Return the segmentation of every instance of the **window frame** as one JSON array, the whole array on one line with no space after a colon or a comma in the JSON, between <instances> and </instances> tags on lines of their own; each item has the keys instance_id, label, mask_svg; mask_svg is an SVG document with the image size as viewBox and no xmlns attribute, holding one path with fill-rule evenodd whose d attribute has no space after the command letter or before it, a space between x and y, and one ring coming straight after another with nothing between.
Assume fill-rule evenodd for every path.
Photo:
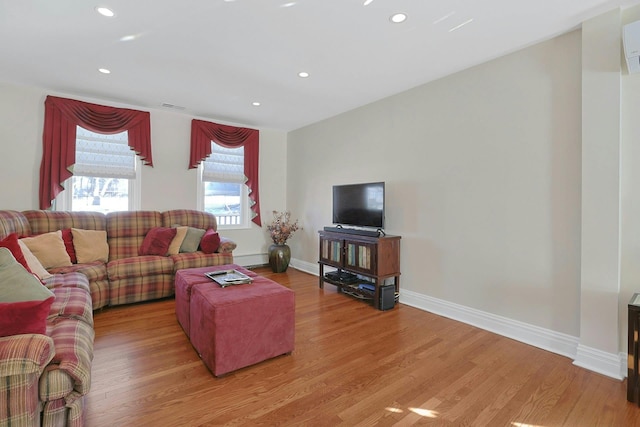
<instances>
[{"instance_id":1,"label":"window frame","mask_svg":"<svg viewBox=\"0 0 640 427\"><path fill-rule=\"evenodd\" d=\"M128 179L128 192L127 196L128 200L128 211L141 210L141 174L142 160L139 155L132 151L134 155L134 162L135 178ZM65 180L62 185L65 189L61 192L58 195L53 201L52 210L59 211L73 211L73 179L75 175L72 175L69 179ZM99 175L95 175L88 178L106 178L103 176ZM92 132L96 134L100 132Z\"/></svg>"},{"instance_id":2,"label":"window frame","mask_svg":"<svg viewBox=\"0 0 640 427\"><path fill-rule=\"evenodd\" d=\"M249 205L248 188L246 183L241 184L240 207L240 223L227 225L219 223L217 215L216 218L217 228L225 230L242 229L250 229L249 220ZM205 161L201 161L197 168L197 204L196 208L201 211L205 212L205 182L224 182L222 181L206 181L203 179L204 165Z\"/></svg>"}]
</instances>

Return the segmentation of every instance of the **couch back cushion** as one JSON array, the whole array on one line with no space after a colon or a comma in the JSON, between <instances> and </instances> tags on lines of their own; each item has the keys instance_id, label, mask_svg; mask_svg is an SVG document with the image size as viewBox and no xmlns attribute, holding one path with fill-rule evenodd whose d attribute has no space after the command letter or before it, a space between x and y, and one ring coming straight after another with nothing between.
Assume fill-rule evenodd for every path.
<instances>
[{"instance_id":1,"label":"couch back cushion","mask_svg":"<svg viewBox=\"0 0 640 427\"><path fill-rule=\"evenodd\" d=\"M29 222L22 212L11 210L0 210L0 239L3 239L13 233L17 233L19 238L29 236L31 235L31 230Z\"/></svg>"},{"instance_id":2,"label":"couch back cushion","mask_svg":"<svg viewBox=\"0 0 640 427\"><path fill-rule=\"evenodd\" d=\"M107 214L107 232L109 247L109 261L138 256L139 249L148 231L153 228L162 226L162 216L160 212L154 211L130 211L125 212L112 212Z\"/></svg>"},{"instance_id":3,"label":"couch back cushion","mask_svg":"<svg viewBox=\"0 0 640 427\"><path fill-rule=\"evenodd\" d=\"M82 212L60 211L32 210L22 211L29 223L31 230L31 234L37 235L54 231L72 228L91 230L106 230L106 218L105 214L98 212Z\"/></svg>"},{"instance_id":4,"label":"couch back cushion","mask_svg":"<svg viewBox=\"0 0 640 427\"><path fill-rule=\"evenodd\" d=\"M211 213L195 210L187 210L183 209L181 210L170 210L162 213L162 225L165 227L172 227L178 225L183 226L187 226L205 230L212 229L217 232L217 226L216 217Z\"/></svg>"}]
</instances>

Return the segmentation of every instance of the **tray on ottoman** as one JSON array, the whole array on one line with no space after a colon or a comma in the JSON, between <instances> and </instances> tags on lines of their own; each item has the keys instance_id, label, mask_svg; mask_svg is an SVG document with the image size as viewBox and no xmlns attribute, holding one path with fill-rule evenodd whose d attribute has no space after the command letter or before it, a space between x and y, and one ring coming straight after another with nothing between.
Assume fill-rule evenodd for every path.
<instances>
[{"instance_id":1,"label":"tray on ottoman","mask_svg":"<svg viewBox=\"0 0 640 427\"><path fill-rule=\"evenodd\" d=\"M293 291L275 282L236 265L179 270L176 274L176 312L179 321L202 360L215 376L221 375L281 355L291 353L294 348L295 322L295 300ZM236 269L253 278L252 284L231 286L223 288L217 285L203 274L215 268L224 269Z\"/></svg>"}]
</instances>

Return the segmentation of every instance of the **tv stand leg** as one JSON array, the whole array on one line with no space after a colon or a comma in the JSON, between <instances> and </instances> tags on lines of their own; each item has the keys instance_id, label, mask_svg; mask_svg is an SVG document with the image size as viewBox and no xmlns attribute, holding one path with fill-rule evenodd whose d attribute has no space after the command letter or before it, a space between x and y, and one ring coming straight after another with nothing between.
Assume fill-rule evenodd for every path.
<instances>
[{"instance_id":1,"label":"tv stand leg","mask_svg":"<svg viewBox=\"0 0 640 427\"><path fill-rule=\"evenodd\" d=\"M319 288L322 289L323 289L324 283L324 264L320 263L319 266Z\"/></svg>"}]
</instances>

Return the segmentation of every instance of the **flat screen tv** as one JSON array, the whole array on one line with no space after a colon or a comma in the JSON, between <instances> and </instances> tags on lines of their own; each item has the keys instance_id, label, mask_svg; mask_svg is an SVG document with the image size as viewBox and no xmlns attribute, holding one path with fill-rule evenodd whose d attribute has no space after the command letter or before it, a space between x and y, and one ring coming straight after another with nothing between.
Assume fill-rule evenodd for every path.
<instances>
[{"instance_id":1,"label":"flat screen tv","mask_svg":"<svg viewBox=\"0 0 640 427\"><path fill-rule=\"evenodd\" d=\"M343 225L383 229L385 218L385 186L384 182L376 182L372 183L365 183L333 186L333 223L339 225Z\"/></svg>"}]
</instances>

